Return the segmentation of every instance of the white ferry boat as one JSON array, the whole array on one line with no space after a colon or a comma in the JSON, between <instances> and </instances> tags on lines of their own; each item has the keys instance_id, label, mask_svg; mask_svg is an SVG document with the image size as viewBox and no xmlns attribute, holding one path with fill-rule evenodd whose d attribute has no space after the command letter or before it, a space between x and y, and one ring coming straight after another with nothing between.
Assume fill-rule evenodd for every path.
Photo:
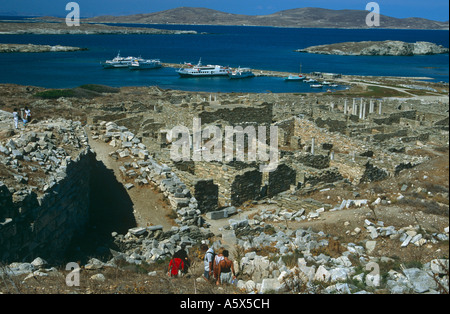
<instances>
[{"instance_id":1,"label":"white ferry boat","mask_svg":"<svg viewBox=\"0 0 450 314\"><path fill-rule=\"evenodd\" d=\"M103 68L107 69L110 68L128 68L131 64L136 58L131 56L127 57L122 57L119 52L117 56L111 60L108 60L102 63Z\"/></svg>"},{"instance_id":2,"label":"white ferry boat","mask_svg":"<svg viewBox=\"0 0 450 314\"><path fill-rule=\"evenodd\" d=\"M240 68L239 66L239 68L229 73L228 74L229 78L232 79L238 79L254 77L255 76L251 69L247 68Z\"/></svg>"},{"instance_id":3,"label":"white ferry boat","mask_svg":"<svg viewBox=\"0 0 450 314\"><path fill-rule=\"evenodd\" d=\"M227 76L231 71L228 67L224 67L219 65L209 65L203 66L200 58L200 60L197 65L192 67L186 68L182 68L176 71L181 77L198 77L219 76Z\"/></svg>"},{"instance_id":4,"label":"white ferry boat","mask_svg":"<svg viewBox=\"0 0 450 314\"><path fill-rule=\"evenodd\" d=\"M162 66L160 60L156 59L144 59L141 57L136 57L130 56L126 57L122 57L119 52L117 56L113 60L108 60L102 63L103 68L107 69L118 68L141 69L145 69L158 68Z\"/></svg>"},{"instance_id":5,"label":"white ferry boat","mask_svg":"<svg viewBox=\"0 0 450 314\"><path fill-rule=\"evenodd\" d=\"M150 69L161 68L162 66L162 64L160 60L158 59L147 59L147 60L140 58L136 58L138 59L133 60L129 67L130 70L137 70Z\"/></svg>"}]
</instances>

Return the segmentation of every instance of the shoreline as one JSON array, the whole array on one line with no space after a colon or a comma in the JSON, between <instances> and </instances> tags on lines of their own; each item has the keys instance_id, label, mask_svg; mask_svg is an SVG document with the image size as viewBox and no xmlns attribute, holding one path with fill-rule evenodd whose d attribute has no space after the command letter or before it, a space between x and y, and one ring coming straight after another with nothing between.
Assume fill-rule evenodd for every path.
<instances>
[{"instance_id":1,"label":"shoreline","mask_svg":"<svg viewBox=\"0 0 450 314\"><path fill-rule=\"evenodd\" d=\"M86 51L89 49L87 48L75 47L71 46L53 45L55 46L47 45L21 44L14 44L0 43L0 53L35 53L58 52L67 52L82 51Z\"/></svg>"},{"instance_id":2,"label":"shoreline","mask_svg":"<svg viewBox=\"0 0 450 314\"><path fill-rule=\"evenodd\" d=\"M374 78L372 77L383 79L381 78L394 79L415 80L432 80L435 78L429 77L415 77L393 76L372 76L374 75L366 76L362 75L342 74L342 77L353 78L359 78L357 77L366 78ZM288 72L269 70L253 69L249 69L254 72L255 76L285 77L290 75L295 72ZM171 68L176 69L189 67L183 64L171 63L162 63L163 67ZM304 73L300 73L305 76L310 76L310 74ZM326 74L325 72L321 74ZM434 81L430 83L435 83ZM446 82L447 84L450 82Z\"/></svg>"},{"instance_id":3,"label":"shoreline","mask_svg":"<svg viewBox=\"0 0 450 314\"><path fill-rule=\"evenodd\" d=\"M342 86L348 86L348 89L342 90L336 90L330 93L325 85L323 90L314 92L270 92L270 94L277 95L288 94L319 95L328 94L338 96L363 97L382 98L389 97L400 98L441 97L449 99L449 82L426 82L432 78L425 77L380 76L379 76L343 75L339 78L334 79L320 78L318 80L328 80ZM0 88L7 86L16 86L30 88L35 88L45 90L67 90L79 88L79 86L60 88L42 87L44 86L18 84L14 83L0 83ZM255 73L255 76L285 77L293 73L291 72L284 72L250 69L255 72L259 71L261 73ZM149 85L152 87L156 87L162 90L169 90L192 93L203 94L211 94L211 92L205 91L187 90L167 88L163 88L157 85ZM255 95L262 94L266 94L266 92L216 92L219 94L251 94ZM187 67L183 64L163 63L163 67L172 68L176 69L182 67ZM150 87L145 85L135 85L127 86L120 86L117 88L135 88ZM369 96L366 94L371 92L371 87L375 88L374 94ZM302 73L307 77L312 77L307 74ZM440 92L434 88L441 88ZM102 84L92 84L95 85L104 85Z\"/></svg>"}]
</instances>

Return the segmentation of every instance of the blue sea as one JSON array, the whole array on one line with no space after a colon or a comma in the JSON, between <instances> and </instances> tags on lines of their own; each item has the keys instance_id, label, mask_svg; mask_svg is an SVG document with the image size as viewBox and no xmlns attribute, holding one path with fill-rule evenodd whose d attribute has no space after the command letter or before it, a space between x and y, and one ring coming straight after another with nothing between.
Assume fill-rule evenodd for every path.
<instances>
[{"instance_id":1,"label":"blue sea","mask_svg":"<svg viewBox=\"0 0 450 314\"><path fill-rule=\"evenodd\" d=\"M114 58L120 50L122 56L131 55L146 58L158 58L165 63L197 63L201 57L204 64L217 64L234 67L249 67L256 69L297 73L301 67L303 73L322 72L356 75L426 77L434 81L449 82L449 54L441 55L405 57L333 56L299 53L294 50L314 45L351 41L364 41L399 40L408 42L427 41L449 47L449 32L433 30L395 30L373 29L365 30L343 29L309 29L233 26L147 25L124 24L124 26L148 27L166 29L194 30L206 34L196 35L0 35L0 43L12 43L74 46L88 48L88 51L56 53L0 53L0 83L9 83L56 88L70 88L86 84L102 84L116 87L127 86L158 86L164 89L173 89L190 91L264 93L264 92L287 93L315 92L320 90L311 89L307 83L293 82L285 82L283 78L267 77L258 77L240 80L230 80L224 77L208 78L180 78L174 69L169 68L141 71L130 71L126 69L104 70L99 62Z\"/></svg>"}]
</instances>

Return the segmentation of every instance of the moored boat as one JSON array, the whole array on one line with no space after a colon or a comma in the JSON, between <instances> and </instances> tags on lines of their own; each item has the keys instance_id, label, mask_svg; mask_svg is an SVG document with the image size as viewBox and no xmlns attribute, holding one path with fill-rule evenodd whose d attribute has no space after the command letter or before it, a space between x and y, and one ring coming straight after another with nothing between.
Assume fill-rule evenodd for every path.
<instances>
[{"instance_id":1,"label":"moored boat","mask_svg":"<svg viewBox=\"0 0 450 314\"><path fill-rule=\"evenodd\" d=\"M122 57L119 52L117 56L111 60L108 60L102 63L103 68L107 69L112 68L127 68L132 63L135 58L130 56L128 57Z\"/></svg>"},{"instance_id":2,"label":"moored boat","mask_svg":"<svg viewBox=\"0 0 450 314\"><path fill-rule=\"evenodd\" d=\"M291 74L287 77L285 77L285 81L301 81L305 79L306 77L301 74L302 70L301 72L302 65L300 63L300 70L298 75L293 75Z\"/></svg>"},{"instance_id":3,"label":"moored boat","mask_svg":"<svg viewBox=\"0 0 450 314\"><path fill-rule=\"evenodd\" d=\"M147 59L147 60L140 58L133 60L133 62L129 65L129 69L131 70L135 70L152 69L158 68L162 67L162 64L160 60L158 59Z\"/></svg>"},{"instance_id":4,"label":"moored boat","mask_svg":"<svg viewBox=\"0 0 450 314\"><path fill-rule=\"evenodd\" d=\"M103 68L107 69L120 68L128 68L133 70L148 69L158 68L162 66L161 60L157 59L144 59L141 57L136 57L130 56L126 57L122 57L119 52L117 56L111 60L108 60L102 63Z\"/></svg>"},{"instance_id":5,"label":"moored boat","mask_svg":"<svg viewBox=\"0 0 450 314\"><path fill-rule=\"evenodd\" d=\"M228 74L232 71L227 67L226 67L218 65L205 65L207 66L202 65L201 60L201 58L197 65L192 67L186 68L182 68L176 71L181 77L197 77L220 76L228 76Z\"/></svg>"},{"instance_id":6,"label":"moored boat","mask_svg":"<svg viewBox=\"0 0 450 314\"><path fill-rule=\"evenodd\" d=\"M228 73L229 78L232 79L238 79L254 77L255 76L251 69L247 68L240 68L239 66L239 68L232 72Z\"/></svg>"},{"instance_id":7,"label":"moored boat","mask_svg":"<svg viewBox=\"0 0 450 314\"><path fill-rule=\"evenodd\" d=\"M298 75L290 75L284 79L286 80L284 81L300 81L305 79L306 78L302 75L300 74Z\"/></svg>"}]
</instances>

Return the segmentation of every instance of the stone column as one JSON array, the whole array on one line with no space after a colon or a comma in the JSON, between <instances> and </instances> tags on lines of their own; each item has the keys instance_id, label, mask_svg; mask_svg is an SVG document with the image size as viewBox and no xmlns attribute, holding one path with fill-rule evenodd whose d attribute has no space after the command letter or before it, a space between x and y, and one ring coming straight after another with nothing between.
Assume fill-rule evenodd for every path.
<instances>
[{"instance_id":1,"label":"stone column","mask_svg":"<svg viewBox=\"0 0 450 314\"><path fill-rule=\"evenodd\" d=\"M363 117L363 100L361 97L361 101L359 111L359 119L362 119Z\"/></svg>"},{"instance_id":2,"label":"stone column","mask_svg":"<svg viewBox=\"0 0 450 314\"><path fill-rule=\"evenodd\" d=\"M347 115L347 98L344 103L344 115Z\"/></svg>"},{"instance_id":3,"label":"stone column","mask_svg":"<svg viewBox=\"0 0 450 314\"><path fill-rule=\"evenodd\" d=\"M367 105L366 103L362 103L362 119L365 120L366 116L366 105Z\"/></svg>"},{"instance_id":4,"label":"stone column","mask_svg":"<svg viewBox=\"0 0 450 314\"><path fill-rule=\"evenodd\" d=\"M378 103L379 107L378 105L378 112L379 110L378 114L381 115L382 115L382 101L381 99Z\"/></svg>"}]
</instances>

